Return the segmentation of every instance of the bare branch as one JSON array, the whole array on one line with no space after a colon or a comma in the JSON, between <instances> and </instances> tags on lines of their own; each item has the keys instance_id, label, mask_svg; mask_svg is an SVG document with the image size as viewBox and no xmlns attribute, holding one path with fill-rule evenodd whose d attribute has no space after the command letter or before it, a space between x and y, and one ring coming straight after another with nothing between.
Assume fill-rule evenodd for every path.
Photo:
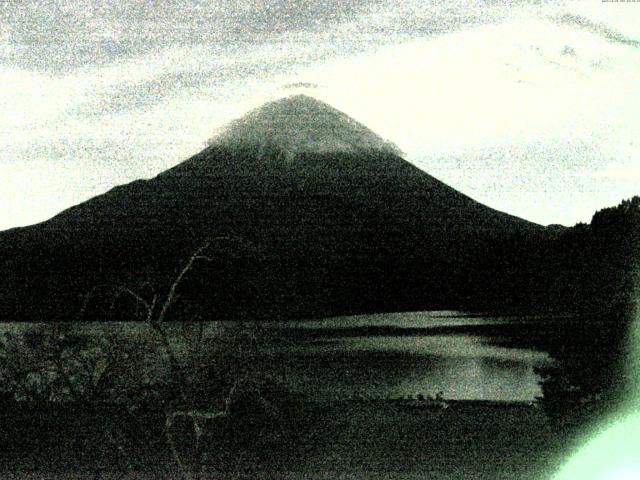
<instances>
[{"instance_id":1,"label":"bare branch","mask_svg":"<svg viewBox=\"0 0 640 480\"><path fill-rule=\"evenodd\" d=\"M169 367L173 375L177 375L179 371L179 364L177 358L169 341L168 336L162 325L158 322L150 321L148 323L153 330L159 335L162 345L166 352L169 359Z\"/></svg>"},{"instance_id":2,"label":"bare branch","mask_svg":"<svg viewBox=\"0 0 640 480\"><path fill-rule=\"evenodd\" d=\"M113 289L115 286L108 284L100 284L93 287L85 294L82 306L78 314L77 320L82 320L83 318L89 303L91 299L99 290L104 289Z\"/></svg>"},{"instance_id":3,"label":"bare branch","mask_svg":"<svg viewBox=\"0 0 640 480\"><path fill-rule=\"evenodd\" d=\"M146 322L151 322L152 320L152 316L156 306L158 298L158 295L154 293L151 303L148 309L147 314Z\"/></svg>"},{"instance_id":4,"label":"bare branch","mask_svg":"<svg viewBox=\"0 0 640 480\"><path fill-rule=\"evenodd\" d=\"M179 417L187 417L193 420L210 420L225 417L229 414L226 410L221 410L216 412L212 412L197 410L178 410L169 414L172 418L174 420Z\"/></svg>"},{"instance_id":5,"label":"bare branch","mask_svg":"<svg viewBox=\"0 0 640 480\"><path fill-rule=\"evenodd\" d=\"M177 288L182 281L184 277L191 269L196 261L200 260L210 262L214 260L214 258L203 254L214 242L227 241L236 241L240 243L246 243L246 241L240 237L226 236L219 236L205 241L192 255L175 279L170 288L170 290L164 302L161 310L158 316L155 320L157 322L162 322L165 318L168 310L177 298L176 293Z\"/></svg>"},{"instance_id":6,"label":"bare branch","mask_svg":"<svg viewBox=\"0 0 640 480\"><path fill-rule=\"evenodd\" d=\"M121 295L127 294L134 298L134 299L144 307L148 314L151 309L150 304L146 301L138 294L129 288L122 286L118 288L118 289L112 301L111 307L113 307Z\"/></svg>"},{"instance_id":7,"label":"bare branch","mask_svg":"<svg viewBox=\"0 0 640 480\"><path fill-rule=\"evenodd\" d=\"M170 414L166 414L165 421L165 434L171 451L175 461L179 468L181 473L186 480L190 480L192 478L184 464L178 451L172 432L172 428L174 420L174 416Z\"/></svg>"},{"instance_id":8,"label":"bare branch","mask_svg":"<svg viewBox=\"0 0 640 480\"><path fill-rule=\"evenodd\" d=\"M203 259L210 261L210 258L201 254L210 246L211 241L206 241L201 247L197 249L175 279L170 288L170 290L167 296L160 312L156 320L158 323L162 322L165 318L168 310L174 301L176 296L176 290L178 286L182 281L184 277L192 267L196 260Z\"/></svg>"}]
</instances>

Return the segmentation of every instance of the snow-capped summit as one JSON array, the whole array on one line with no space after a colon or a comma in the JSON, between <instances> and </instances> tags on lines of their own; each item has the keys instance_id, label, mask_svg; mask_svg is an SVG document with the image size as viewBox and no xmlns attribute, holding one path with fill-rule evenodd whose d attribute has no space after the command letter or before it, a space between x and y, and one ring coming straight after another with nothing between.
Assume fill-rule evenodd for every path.
<instances>
[{"instance_id":1,"label":"snow-capped summit","mask_svg":"<svg viewBox=\"0 0 640 480\"><path fill-rule=\"evenodd\" d=\"M310 153L380 151L388 153L399 154L399 149L393 144L385 140L358 122L327 104L310 96L300 94L279 99L266 104L229 123L221 133L212 139L212 144L245 144L263 146L276 146L287 153L288 157L304 152Z\"/></svg>"}]
</instances>

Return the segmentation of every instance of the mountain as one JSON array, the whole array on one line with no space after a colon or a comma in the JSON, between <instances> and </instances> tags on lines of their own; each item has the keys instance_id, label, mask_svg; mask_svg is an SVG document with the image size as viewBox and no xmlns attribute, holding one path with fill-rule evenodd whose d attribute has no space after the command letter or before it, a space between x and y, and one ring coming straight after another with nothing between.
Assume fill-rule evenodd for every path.
<instances>
[{"instance_id":1,"label":"mountain","mask_svg":"<svg viewBox=\"0 0 640 480\"><path fill-rule=\"evenodd\" d=\"M116 311L119 319L136 317L133 305L114 305L107 286L128 286L150 300L153 291L164 293L193 252L208 239L214 239L206 252L212 261L198 261L179 288L180 301L172 309L172 319L189 318L219 319L312 317L378 311L471 306L491 288L491 279L514 267L506 259L489 266L480 262L498 244L523 238L534 239L548 236L546 228L486 207L428 175L402 158L394 146L342 113L313 98L300 95L271 102L233 122L200 153L151 179L126 184L67 210L45 222L0 233L0 319L5 320L65 320L77 317L88 292L101 291L84 311L85 318L103 318L106 311Z\"/></svg>"},{"instance_id":2,"label":"mountain","mask_svg":"<svg viewBox=\"0 0 640 480\"><path fill-rule=\"evenodd\" d=\"M296 95L268 103L229 124L223 133L212 140L216 143L229 146L238 145L252 146L258 149L264 146L275 145L285 153L287 159L291 161L300 153L366 153L370 151L385 152L389 154L400 154L399 149L394 145L384 140L363 125L325 103L305 95Z\"/></svg>"}]
</instances>

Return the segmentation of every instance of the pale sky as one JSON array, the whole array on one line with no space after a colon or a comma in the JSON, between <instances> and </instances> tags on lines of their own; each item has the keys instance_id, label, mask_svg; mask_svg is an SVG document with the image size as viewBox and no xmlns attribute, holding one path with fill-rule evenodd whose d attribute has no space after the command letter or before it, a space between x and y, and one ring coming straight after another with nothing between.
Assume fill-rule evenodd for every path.
<instances>
[{"instance_id":1,"label":"pale sky","mask_svg":"<svg viewBox=\"0 0 640 480\"><path fill-rule=\"evenodd\" d=\"M155 175L197 153L222 125L265 101L302 91L332 104L400 147L409 161L462 192L493 207L543 224L589 221L594 211L640 192L640 3L591 2L403 1L395 2L326 0L322 2L284 1L96 1L0 0L0 230L45 220L58 212L122 183Z\"/></svg>"}]
</instances>

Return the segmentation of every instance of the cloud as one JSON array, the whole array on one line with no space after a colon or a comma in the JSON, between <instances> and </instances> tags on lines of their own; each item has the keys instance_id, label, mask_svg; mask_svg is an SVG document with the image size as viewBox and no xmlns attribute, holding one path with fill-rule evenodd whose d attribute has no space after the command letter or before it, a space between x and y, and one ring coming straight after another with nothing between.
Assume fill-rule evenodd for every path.
<instances>
[{"instance_id":1,"label":"cloud","mask_svg":"<svg viewBox=\"0 0 640 480\"><path fill-rule=\"evenodd\" d=\"M8 1L2 3L0 10L0 31L11 30L9 39L13 45L27 46L4 56L4 64L56 73L67 72L86 65L105 65L119 59L136 56L170 47L204 45L224 47L236 45L259 46L272 41L273 37L291 32L313 33L353 19L376 2L372 0L307 2L296 0L220 0L213 2L206 0L186 0L178 2L150 2L146 0L44 0L35 2Z\"/></svg>"},{"instance_id":2,"label":"cloud","mask_svg":"<svg viewBox=\"0 0 640 480\"><path fill-rule=\"evenodd\" d=\"M594 178L603 178L618 179L628 181L640 181L640 160L638 160L634 163L618 164L609 165L600 170L597 171L593 174Z\"/></svg>"},{"instance_id":3,"label":"cloud","mask_svg":"<svg viewBox=\"0 0 640 480\"><path fill-rule=\"evenodd\" d=\"M478 27L430 39L415 40L381 48L370 54L335 61L301 72L299 78L312 78L323 86L315 95L351 115L406 151L409 159L434 176L491 206L538 222L572 224L579 220L588 221L595 210L630 194L629 183L620 176L603 182L594 178L593 173L613 162L629 162L640 157L639 145L631 143L640 124L636 113L640 107L640 52L631 46L610 42L600 35L538 19L528 19ZM575 49L576 55L563 55L567 44Z\"/></svg>"},{"instance_id":4,"label":"cloud","mask_svg":"<svg viewBox=\"0 0 640 480\"><path fill-rule=\"evenodd\" d=\"M590 134L605 119L614 120L638 98L638 89L632 81L640 79L640 73L633 67L640 57L635 51L608 44L591 34L559 27L547 22L534 20L510 22L497 26L485 26L428 40L417 40L378 49L375 53L332 62L300 73L302 78L313 78L326 87L326 98L339 107L360 117L374 129L393 139L407 150L420 147L441 152L534 137L567 138L586 131ZM579 45L580 58L561 55L566 45ZM607 69L594 67L598 60L606 61ZM595 94L601 89L607 89L607 96Z\"/></svg>"},{"instance_id":5,"label":"cloud","mask_svg":"<svg viewBox=\"0 0 640 480\"><path fill-rule=\"evenodd\" d=\"M551 18L558 23L573 27L577 27L596 34L600 35L604 38L612 42L630 46L637 48L640 47L640 41L626 36L614 29L601 22L591 20L581 15L570 13L563 13Z\"/></svg>"}]
</instances>

